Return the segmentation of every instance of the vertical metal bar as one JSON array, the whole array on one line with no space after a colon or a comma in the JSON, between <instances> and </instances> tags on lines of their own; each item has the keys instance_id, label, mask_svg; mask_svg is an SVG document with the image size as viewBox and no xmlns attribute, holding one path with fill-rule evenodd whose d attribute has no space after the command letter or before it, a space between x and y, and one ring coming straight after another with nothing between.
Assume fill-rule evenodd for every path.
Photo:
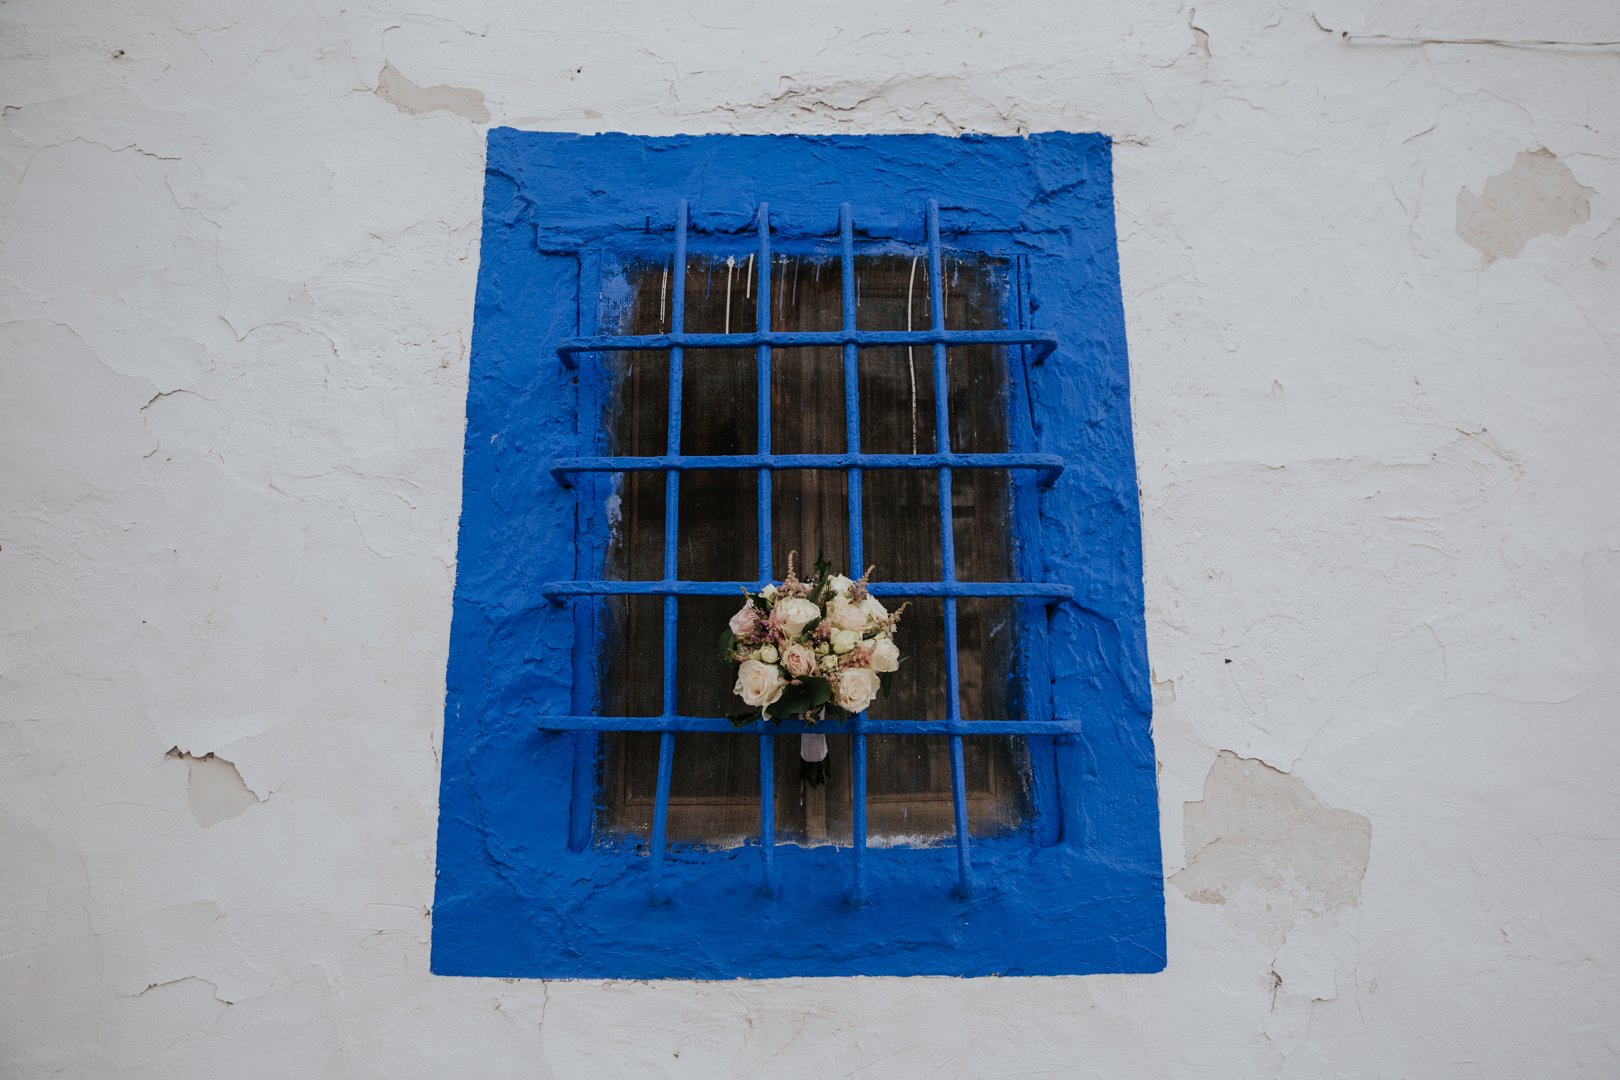
<instances>
[{"instance_id":1,"label":"vertical metal bar","mask_svg":"<svg viewBox=\"0 0 1620 1080\"><path fill-rule=\"evenodd\" d=\"M670 793L674 747L674 733L666 731L660 734L657 780L650 850L652 862L649 892L649 902L654 905L661 904L667 897L667 891L662 881L662 872L666 842L667 817Z\"/></svg>"},{"instance_id":2,"label":"vertical metal bar","mask_svg":"<svg viewBox=\"0 0 1620 1080\"><path fill-rule=\"evenodd\" d=\"M759 579L761 586L771 581L773 560L771 526L772 522L772 482L770 469L760 468L758 472L758 547ZM770 345L759 345L757 356L757 454L763 457L770 454L772 421L771 410L771 381L772 355ZM757 331L764 334L770 330L769 279L770 242L768 205L761 203L758 212L758 276Z\"/></svg>"},{"instance_id":3,"label":"vertical metal bar","mask_svg":"<svg viewBox=\"0 0 1620 1080\"><path fill-rule=\"evenodd\" d=\"M673 732L662 732L651 839L651 871L650 902L657 904L664 899L661 878L662 873L674 747ZM665 596L663 614L663 688L662 715L666 720L678 715L676 672L678 598L673 594ZM689 206L685 199L678 203L672 288L671 327L676 334L684 330L686 259ZM666 470L664 541L664 577L669 583L678 580L679 470ZM668 386L667 455L679 456L681 443L683 348L674 346L669 351Z\"/></svg>"},{"instance_id":4,"label":"vertical metal bar","mask_svg":"<svg viewBox=\"0 0 1620 1080\"><path fill-rule=\"evenodd\" d=\"M584 851L589 845L593 827L602 734L580 730L572 735L574 761L568 844L570 851ZM602 603L594 598L573 604L575 653L573 697L576 712L589 713L596 696L602 658L597 653L598 629ZM575 378L577 407L575 413L577 444L581 453L601 453L607 449L600 423L602 383L598 378ZM596 251L582 251L579 258L576 324L583 335L600 333L601 264ZM605 530L576 528L575 577L585 578L597 575L605 555ZM604 487L610 490L613 483L610 477L576 477L574 510L582 524L594 508L605 504Z\"/></svg>"},{"instance_id":5,"label":"vertical metal bar","mask_svg":"<svg viewBox=\"0 0 1620 1080\"><path fill-rule=\"evenodd\" d=\"M1049 608L1036 600L1016 600L1018 634L1019 682L1024 717L1035 722L1052 718L1051 676L1048 637ZM1035 809L1036 842L1044 846L1057 843L1063 833L1063 774L1057 767L1060 739L1025 738L1030 774L1030 790ZM1043 490L1051 480L1021 469L1014 476L1014 539L1020 581L1046 580L1045 556L1039 517ZM1038 450L1033 411L1035 368L1027 345L1005 350L1010 411L1010 449L1020 454ZM1011 264L1009 326L1022 330L1031 329L1033 306L1029 256L1020 254Z\"/></svg>"},{"instance_id":6,"label":"vertical metal bar","mask_svg":"<svg viewBox=\"0 0 1620 1080\"><path fill-rule=\"evenodd\" d=\"M845 333L854 333L857 327L855 297L855 275L852 213L850 203L843 203L840 210L841 261L842 269L842 325ZM861 453L858 368L859 348L855 343L844 345L844 403L847 453L853 455ZM864 568L862 469L853 465L848 471L848 507L850 570L858 576Z\"/></svg>"},{"instance_id":7,"label":"vertical metal bar","mask_svg":"<svg viewBox=\"0 0 1620 1080\"><path fill-rule=\"evenodd\" d=\"M761 850L762 862L761 891L764 896L773 898L776 894L775 863L775 788L774 783L776 734L766 733L759 736L761 811Z\"/></svg>"},{"instance_id":8,"label":"vertical metal bar","mask_svg":"<svg viewBox=\"0 0 1620 1080\"><path fill-rule=\"evenodd\" d=\"M964 898L972 894L963 744L961 735L950 735L950 752L958 868L958 894ZM927 209L927 231L931 327L936 333L945 330L942 262L937 201L930 198ZM947 683L947 718L953 723L961 720L959 693L960 685L957 645L957 598L948 596L944 600L945 652ZM933 347L936 438L936 450L940 455L949 454L949 393L946 345L937 342ZM956 581L951 467L939 468L939 493L943 581Z\"/></svg>"},{"instance_id":9,"label":"vertical metal bar","mask_svg":"<svg viewBox=\"0 0 1620 1080\"><path fill-rule=\"evenodd\" d=\"M761 846L761 891L766 897L776 896L775 863L775 796L774 781L776 736L764 733L760 736ZM756 331L763 334L770 331L770 229L768 205L761 202L758 212L758 226ZM762 467L758 472L758 500L759 579L763 585L772 578L772 500L771 471ZM758 347L758 454L763 458L770 454L772 418L771 413L771 349L767 344Z\"/></svg>"},{"instance_id":10,"label":"vertical metal bar","mask_svg":"<svg viewBox=\"0 0 1620 1080\"><path fill-rule=\"evenodd\" d=\"M852 717L852 803L853 883L849 900L856 905L864 904L866 896L867 801L867 753L866 736L861 730L864 712ZM851 205L845 202L840 209L841 262L843 329L851 333L856 330L855 283L855 261ZM862 469L852 466L847 474L849 571L858 576L864 569L863 504ZM858 376L859 348L851 342L843 347L846 443L848 454L860 454L860 418Z\"/></svg>"}]
</instances>

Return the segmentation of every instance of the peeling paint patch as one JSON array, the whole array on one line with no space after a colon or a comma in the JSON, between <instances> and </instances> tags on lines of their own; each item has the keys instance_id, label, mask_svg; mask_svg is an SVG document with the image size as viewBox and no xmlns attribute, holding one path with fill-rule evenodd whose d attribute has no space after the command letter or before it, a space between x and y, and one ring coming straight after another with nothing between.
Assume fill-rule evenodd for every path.
<instances>
[{"instance_id":1,"label":"peeling paint patch","mask_svg":"<svg viewBox=\"0 0 1620 1080\"><path fill-rule=\"evenodd\" d=\"M188 800L192 813L200 826L207 828L238 815L251 806L263 801L247 787L235 765L211 752L198 756L173 746L166 754L167 759L183 760L188 768Z\"/></svg>"},{"instance_id":2,"label":"peeling paint patch","mask_svg":"<svg viewBox=\"0 0 1620 1080\"><path fill-rule=\"evenodd\" d=\"M1487 179L1479 196L1465 187L1458 192L1456 231L1461 239L1481 252L1481 267L1488 267L1498 259L1517 257L1531 239L1542 235L1565 236L1571 226L1589 221L1590 199L1597 191L1578 183L1569 167L1544 147L1518 154L1511 169Z\"/></svg>"},{"instance_id":3,"label":"peeling paint patch","mask_svg":"<svg viewBox=\"0 0 1620 1080\"><path fill-rule=\"evenodd\" d=\"M1259 761L1222 750L1206 776L1203 800L1185 803L1184 835L1189 857L1186 866L1169 880L1195 903L1224 904L1245 886L1266 894L1291 896L1299 906L1318 914L1357 905L1370 854L1371 827L1365 816L1323 805L1298 778Z\"/></svg>"},{"instance_id":4,"label":"peeling paint patch","mask_svg":"<svg viewBox=\"0 0 1620 1080\"><path fill-rule=\"evenodd\" d=\"M1196 8L1190 8L1188 16L1188 26L1194 36L1195 48L1204 58L1210 58L1212 54L1209 42L1209 35L1206 30L1196 24Z\"/></svg>"},{"instance_id":5,"label":"peeling paint patch","mask_svg":"<svg viewBox=\"0 0 1620 1080\"><path fill-rule=\"evenodd\" d=\"M491 118L482 92L474 89L438 84L426 87L417 84L406 78L390 63L385 63L378 76L377 95L392 104L402 112L411 115L420 115L437 111L446 111L463 117L475 123L488 123Z\"/></svg>"}]
</instances>

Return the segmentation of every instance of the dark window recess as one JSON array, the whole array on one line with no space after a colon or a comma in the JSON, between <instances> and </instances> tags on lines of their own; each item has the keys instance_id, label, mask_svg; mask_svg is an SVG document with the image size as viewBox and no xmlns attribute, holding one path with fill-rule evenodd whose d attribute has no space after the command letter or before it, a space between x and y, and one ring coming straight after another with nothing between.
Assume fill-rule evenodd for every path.
<instances>
[{"instance_id":1,"label":"dark window recess","mask_svg":"<svg viewBox=\"0 0 1620 1080\"><path fill-rule=\"evenodd\" d=\"M760 738L682 732L675 737L666 835L671 841L724 845L759 835ZM758 577L758 479L753 469L685 471L679 479L677 570L683 581L752 581ZM949 736L872 735L868 741L868 819L871 838L934 840L954 831ZM942 577L938 473L933 469L867 469L862 480L865 558L877 581L932 581ZM862 347L858 364L861 449L868 454L930 454L936 449L933 349L923 346ZM758 453L758 361L754 348L686 350L681 389L681 453L692 456ZM829 346L775 349L770 368L771 453L840 454L846 449L843 349ZM663 694L663 600L657 596L602 597L597 713L608 716L658 716ZM771 494L773 576L780 578L794 549L805 566L819 555L858 576L849 563L848 476L836 469L774 471ZM961 715L965 720L1019 718L1016 599L967 596L957 601ZM775 739L775 816L778 839L811 844L852 842L851 740L828 724L833 782L817 789L799 784L797 737ZM1009 452L1008 351L1001 345L956 345L947 352L949 446L961 454ZM1010 475L1002 469L961 469L954 474L952 506L958 580L1015 581ZM667 452L670 356L663 350L605 354L614 387L603 423L612 456L656 456ZM868 713L874 719L947 719L944 600L913 598L898 637L905 660L891 694ZM713 643L740 596L678 598L676 708L682 715L721 716L739 707ZM615 474L616 509L603 578L646 581L663 577L666 480L659 470ZM600 832L645 837L652 828L661 736L654 732L611 732L602 737ZM927 330L932 322L928 256L922 253L856 256L856 326L860 331ZM757 329L757 275L750 258L692 254L685 275L685 330L689 333L751 333ZM1021 739L987 736L965 741L965 778L972 835L991 836L1017 826L1028 814ZM776 254L769 270L772 331L837 331L844 325L839 257ZM1000 259L946 254L942 260L945 325L952 330L1006 329L1007 265ZM669 333L671 265L650 260L626 262L611 272L616 303L603 305L604 331L628 336Z\"/></svg>"}]
</instances>

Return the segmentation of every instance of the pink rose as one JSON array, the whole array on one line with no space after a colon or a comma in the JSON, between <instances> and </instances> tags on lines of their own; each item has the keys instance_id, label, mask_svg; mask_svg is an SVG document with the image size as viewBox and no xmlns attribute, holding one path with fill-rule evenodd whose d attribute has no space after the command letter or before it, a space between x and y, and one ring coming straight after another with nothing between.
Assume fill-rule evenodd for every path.
<instances>
[{"instance_id":1,"label":"pink rose","mask_svg":"<svg viewBox=\"0 0 1620 1080\"><path fill-rule=\"evenodd\" d=\"M748 636L756 630L760 623L760 614L750 601L731 617L728 624L731 632L739 638Z\"/></svg>"},{"instance_id":2,"label":"pink rose","mask_svg":"<svg viewBox=\"0 0 1620 1080\"><path fill-rule=\"evenodd\" d=\"M790 645L782 652L781 663L791 675L797 678L813 674L818 663L814 651L805 645L796 643Z\"/></svg>"}]
</instances>

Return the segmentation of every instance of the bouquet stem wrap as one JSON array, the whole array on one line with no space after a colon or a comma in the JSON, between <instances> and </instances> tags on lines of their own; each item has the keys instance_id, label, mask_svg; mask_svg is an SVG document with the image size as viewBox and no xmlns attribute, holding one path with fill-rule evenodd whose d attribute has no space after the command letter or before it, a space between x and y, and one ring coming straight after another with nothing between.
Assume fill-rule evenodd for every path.
<instances>
[{"instance_id":1,"label":"bouquet stem wrap","mask_svg":"<svg viewBox=\"0 0 1620 1080\"><path fill-rule=\"evenodd\" d=\"M807 786L814 787L824 784L830 778L830 770L826 763L828 752L828 745L825 735L813 733L805 733L800 735L801 778Z\"/></svg>"}]
</instances>

